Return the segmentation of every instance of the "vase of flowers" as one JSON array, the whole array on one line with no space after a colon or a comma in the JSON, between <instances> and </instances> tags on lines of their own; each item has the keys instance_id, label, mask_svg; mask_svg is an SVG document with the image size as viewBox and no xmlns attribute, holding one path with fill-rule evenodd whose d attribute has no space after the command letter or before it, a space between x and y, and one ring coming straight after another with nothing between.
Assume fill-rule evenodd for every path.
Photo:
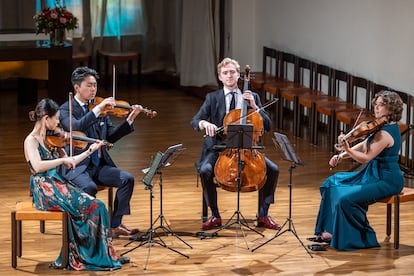
<instances>
[{"instance_id":1,"label":"vase of flowers","mask_svg":"<svg viewBox=\"0 0 414 276\"><path fill-rule=\"evenodd\" d=\"M43 9L37 14L33 18L36 23L36 34L43 33L50 36L50 42L52 46L62 46L64 42L66 30L75 30L78 26L78 19L71 12L67 10L65 6L61 6L57 0L56 2L56 6L53 8L48 7Z\"/></svg>"}]
</instances>

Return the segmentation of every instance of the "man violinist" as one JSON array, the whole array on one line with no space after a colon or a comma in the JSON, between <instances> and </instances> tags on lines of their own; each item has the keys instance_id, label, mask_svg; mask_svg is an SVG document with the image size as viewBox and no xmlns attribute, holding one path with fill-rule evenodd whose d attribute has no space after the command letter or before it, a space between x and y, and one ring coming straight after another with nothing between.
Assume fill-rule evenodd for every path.
<instances>
[{"instance_id":1,"label":"man violinist","mask_svg":"<svg viewBox=\"0 0 414 276\"><path fill-rule=\"evenodd\" d=\"M73 71L71 79L75 92L72 102L72 114L70 114L68 101L61 106L60 121L64 130L70 131L70 116L72 115L72 131L82 131L89 137L114 143L124 136L130 133L134 130L133 123L135 118L142 111L142 106L138 105L132 106L132 110L122 124L116 127L112 123L109 116L105 115L107 111L114 108L115 104L115 100L111 97L104 99L89 111L88 104L95 99L97 88L97 83L98 75L95 70L87 67L78 67ZM134 178L132 174L116 167L108 152L104 146L100 151L79 163L74 169L70 169L62 168L62 175L91 196L95 196L97 192L97 185L111 186L117 188L116 195L114 201L114 209L111 222L111 233L113 237L134 235L138 233L139 229L131 229L121 223L123 216L130 214L130 201L134 187ZM80 154L83 150L75 150L74 155Z\"/></svg>"},{"instance_id":2,"label":"man violinist","mask_svg":"<svg viewBox=\"0 0 414 276\"><path fill-rule=\"evenodd\" d=\"M222 127L225 116L232 108L241 109L244 100L248 103L248 108L257 111L257 109L263 120L264 130L268 132L271 128L271 120L264 110L260 109L261 105L260 99L258 94L247 90L242 94L237 85L240 74L240 66L238 62L230 58L225 58L217 66L219 79L223 84L223 88L207 94L204 102L195 116L191 119L191 125L195 130L200 131L204 130L206 135L204 141L198 168L202 184L204 196L213 215L205 222L201 226L201 230L207 230L222 226L222 222L217 202L217 195L216 186L214 182L214 168L220 153L213 147L223 143L223 137L216 131ZM266 172L266 180L259 192L259 200L260 204L259 211L257 215L257 226L277 230L281 227L268 215L268 211L270 204L274 203L274 194L276 189L279 172L279 167L265 156Z\"/></svg>"}]
</instances>

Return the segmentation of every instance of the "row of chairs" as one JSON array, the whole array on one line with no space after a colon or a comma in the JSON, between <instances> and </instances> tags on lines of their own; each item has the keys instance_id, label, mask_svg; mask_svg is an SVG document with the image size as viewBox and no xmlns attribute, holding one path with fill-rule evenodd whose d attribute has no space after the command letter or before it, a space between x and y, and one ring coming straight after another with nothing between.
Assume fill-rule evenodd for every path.
<instances>
[{"instance_id":1,"label":"row of chairs","mask_svg":"<svg viewBox=\"0 0 414 276\"><path fill-rule=\"evenodd\" d=\"M371 101L374 94L383 89L391 90L397 92L405 102L402 129L411 129L414 119L414 96L408 94L374 82L359 76L355 76L344 71L332 68L326 65L314 62L296 55L264 46L263 51L263 64L262 71L256 72L251 72L251 88L261 93L262 102L274 97L280 98L278 102L271 112L276 116L274 122L277 129L286 129L284 117L288 114L293 114L293 136L302 136L300 124L302 120L308 120L310 127L305 129L309 134L310 142L315 145L319 143L318 131L322 126L327 129L329 145L333 146L340 131L345 132L361 121L373 119ZM413 143L411 135L406 135L405 146L409 146ZM405 148L407 158L411 157L410 148Z\"/></svg>"}]
</instances>

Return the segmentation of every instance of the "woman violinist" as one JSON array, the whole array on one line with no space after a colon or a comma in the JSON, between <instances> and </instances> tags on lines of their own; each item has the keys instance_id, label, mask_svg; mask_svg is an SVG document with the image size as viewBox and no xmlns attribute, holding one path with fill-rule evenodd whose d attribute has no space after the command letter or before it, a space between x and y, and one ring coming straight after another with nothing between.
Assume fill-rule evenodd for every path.
<instances>
[{"instance_id":1,"label":"woman violinist","mask_svg":"<svg viewBox=\"0 0 414 276\"><path fill-rule=\"evenodd\" d=\"M261 103L258 94L248 91L241 92L237 85L240 74L240 67L238 61L228 58L226 58L217 65L219 79L223 84L223 88L211 93L207 94L206 99L195 116L191 119L191 126L198 131L204 130L206 134L204 141L198 168L203 188L203 192L213 215L206 222L202 224L201 229L206 230L221 226L221 218L217 202L217 196L216 185L214 182L214 168L220 153L213 146L223 144L223 138L216 130L222 127L225 116L230 110L232 96L232 92L236 92L235 95L234 107L239 110L242 105L242 101L247 101L249 108L259 113L263 120L264 131L271 130L271 121L269 117L261 108ZM269 205L274 203L274 195L277 183L279 172L278 166L265 157L266 171L266 180L259 192L259 202L263 203L260 205L257 223L258 226L273 229L279 229L280 227L268 214Z\"/></svg>"},{"instance_id":2,"label":"woman violinist","mask_svg":"<svg viewBox=\"0 0 414 276\"><path fill-rule=\"evenodd\" d=\"M398 163L401 137L399 127L397 123L401 118L403 107L403 102L397 93L388 91L381 91L375 95L372 101L376 121L381 123L376 125L366 139L351 147L343 134L338 137L338 142L342 144L344 152L334 155L328 163L334 168L343 158L351 158L364 165L361 170L353 172L338 172L328 178L320 187L322 197L316 222L315 233L316 237L307 238L312 241L329 243L331 247L343 251L348 251L379 246L375 232L369 224L366 214L369 206L377 201L398 193L402 190L404 183L403 176ZM388 120L383 120L384 116Z\"/></svg>"},{"instance_id":3,"label":"woman violinist","mask_svg":"<svg viewBox=\"0 0 414 276\"><path fill-rule=\"evenodd\" d=\"M37 105L35 110L30 112L30 119L35 122L34 128L24 141L24 154L32 174L30 182L34 205L40 210L56 211L61 210L69 213L68 221L69 227L69 254L68 267L62 267L62 254L49 267L73 270L112 270L121 268L121 263L126 262L125 258L118 259L112 245L109 230L109 218L107 210L103 202L88 195L64 179L56 168L62 165L68 168L73 168L103 145L101 141L91 144L88 149L81 154L74 156L67 156L63 148L49 150L49 146L45 144L47 131L55 131L59 124L59 107L53 100L43 99Z\"/></svg>"}]
</instances>

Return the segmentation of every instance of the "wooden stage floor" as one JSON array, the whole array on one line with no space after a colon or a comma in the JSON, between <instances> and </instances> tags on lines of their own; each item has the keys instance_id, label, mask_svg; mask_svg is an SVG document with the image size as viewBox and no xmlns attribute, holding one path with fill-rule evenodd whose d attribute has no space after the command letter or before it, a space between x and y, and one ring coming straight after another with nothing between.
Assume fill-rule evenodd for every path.
<instances>
[{"instance_id":1,"label":"wooden stage floor","mask_svg":"<svg viewBox=\"0 0 414 276\"><path fill-rule=\"evenodd\" d=\"M168 248L155 244L140 247L126 254L132 261L116 272L75 272L49 270L48 265L58 256L60 241L59 223L47 222L46 234L39 233L39 222L23 222L23 256L18 261L17 270L11 268L10 215L17 201L29 201L29 169L23 158L23 139L32 129L33 123L28 120L28 113L34 106L19 106L14 91L1 90L2 99L0 105L0 174L2 181L0 197L0 222L3 226L0 235L0 274L5 275L108 275L112 274L129 275L267 275L412 275L414 260L414 202L404 203L401 208L400 249L394 250L392 242L385 241L386 204L378 203L369 208L368 217L381 243L381 248L344 252L329 249L323 252L312 252L312 258L290 230L253 252L251 250L274 237L275 231L256 228L264 237L243 227L245 238L238 226L220 232L217 237L202 239L196 236L201 222L201 184L197 185L197 180L194 164L200 153L203 133L196 133L188 123L203 101L180 90L148 86L139 89L118 88L118 98L132 103L139 103L158 112L158 116L153 119L140 115L135 122L136 131L119 141L111 151L112 156L118 166L132 173L137 178L132 201L132 214L124 219L125 224L147 231L150 225L150 193L140 181L144 176L142 169L148 167L152 157L158 151L163 151L172 144L182 143L186 148L171 167L162 170L163 198L163 215L171 228L178 236L161 236ZM319 186L325 178L336 171L348 169L352 164L346 163L332 172L327 165L330 154L322 133L320 146L311 146L306 138L294 138L288 130L278 130L287 134L298 156L309 165L293 169L292 190L292 215L294 229L305 246L311 243L305 239L312 236L320 199ZM286 223L289 212L289 171L290 163L281 159L281 154L274 147L271 139L273 131L263 136L264 153L279 165L280 171L275 204L271 206L270 215L280 224ZM240 211L253 228L257 207L257 192L241 194ZM232 216L237 207L237 194L219 189L219 205L224 222ZM154 178L153 219L159 218L160 208L160 182L158 176ZM115 239L114 242L118 255L138 245L138 241L126 246L128 239ZM106 192L100 192L97 196L106 203ZM110 94L101 89L97 94L104 97ZM115 124L120 120L114 117ZM155 226L161 226L158 220Z\"/></svg>"}]
</instances>

